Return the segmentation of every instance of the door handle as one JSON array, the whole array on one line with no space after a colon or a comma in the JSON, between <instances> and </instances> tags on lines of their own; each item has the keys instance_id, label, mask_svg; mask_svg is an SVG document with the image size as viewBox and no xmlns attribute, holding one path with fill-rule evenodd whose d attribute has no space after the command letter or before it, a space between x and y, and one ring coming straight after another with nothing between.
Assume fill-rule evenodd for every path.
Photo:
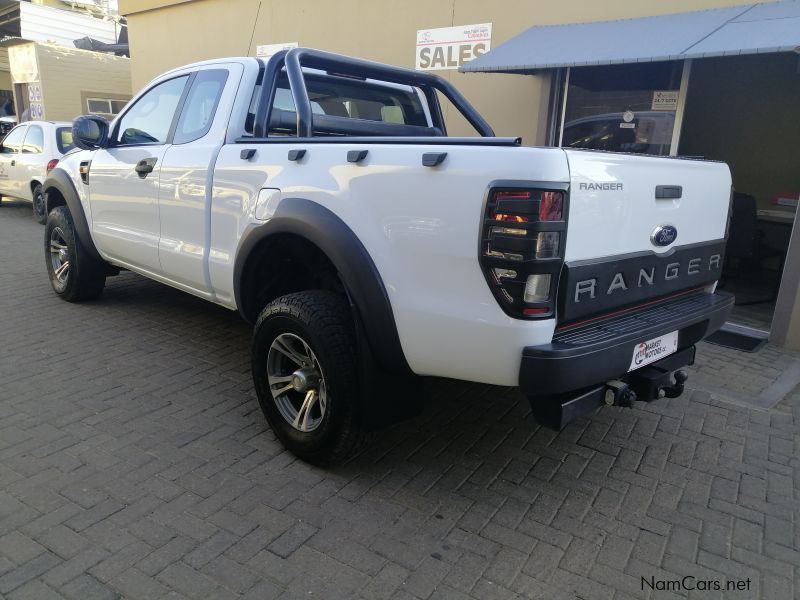
<instances>
[{"instance_id":1,"label":"door handle","mask_svg":"<svg viewBox=\"0 0 800 600\"><path fill-rule=\"evenodd\" d=\"M136 164L135 169L140 178L145 178L148 174L152 172L157 161L157 158L153 157L143 159Z\"/></svg>"},{"instance_id":2,"label":"door handle","mask_svg":"<svg viewBox=\"0 0 800 600\"><path fill-rule=\"evenodd\" d=\"M11 166L15 166L16 162L17 161L13 160L11 162Z\"/></svg>"}]
</instances>

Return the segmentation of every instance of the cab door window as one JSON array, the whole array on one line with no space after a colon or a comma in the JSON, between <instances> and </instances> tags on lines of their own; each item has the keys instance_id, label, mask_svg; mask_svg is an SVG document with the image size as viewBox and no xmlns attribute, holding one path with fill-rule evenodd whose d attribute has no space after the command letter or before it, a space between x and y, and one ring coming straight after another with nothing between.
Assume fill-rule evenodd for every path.
<instances>
[{"instance_id":1,"label":"cab door window","mask_svg":"<svg viewBox=\"0 0 800 600\"><path fill-rule=\"evenodd\" d=\"M21 149L27 127L23 125L15 128L2 140L2 153L19 153Z\"/></svg>"},{"instance_id":2,"label":"cab door window","mask_svg":"<svg viewBox=\"0 0 800 600\"><path fill-rule=\"evenodd\" d=\"M44 139L43 129L40 126L30 125L27 132L22 148L22 153L40 153L43 151Z\"/></svg>"},{"instance_id":3,"label":"cab door window","mask_svg":"<svg viewBox=\"0 0 800 600\"><path fill-rule=\"evenodd\" d=\"M183 75L163 82L152 88L136 101L134 105L122 116L116 129L115 144L117 146L167 143L177 109L184 91L189 75Z\"/></svg>"}]
</instances>

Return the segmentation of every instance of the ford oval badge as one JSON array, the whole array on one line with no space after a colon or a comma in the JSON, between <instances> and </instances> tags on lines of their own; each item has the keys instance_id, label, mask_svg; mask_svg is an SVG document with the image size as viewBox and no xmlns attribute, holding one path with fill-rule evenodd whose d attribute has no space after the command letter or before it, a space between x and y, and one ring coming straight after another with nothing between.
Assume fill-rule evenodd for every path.
<instances>
[{"instance_id":1,"label":"ford oval badge","mask_svg":"<svg viewBox=\"0 0 800 600\"><path fill-rule=\"evenodd\" d=\"M651 241L655 246L664 247L673 243L677 237L677 228L671 225L660 225L655 228L650 237Z\"/></svg>"}]
</instances>

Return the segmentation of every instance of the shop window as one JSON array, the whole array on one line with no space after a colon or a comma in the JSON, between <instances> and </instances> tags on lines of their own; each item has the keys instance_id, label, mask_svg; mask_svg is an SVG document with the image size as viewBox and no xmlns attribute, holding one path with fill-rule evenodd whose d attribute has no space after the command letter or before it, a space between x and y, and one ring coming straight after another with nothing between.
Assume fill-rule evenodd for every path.
<instances>
[{"instance_id":1,"label":"shop window","mask_svg":"<svg viewBox=\"0 0 800 600\"><path fill-rule=\"evenodd\" d=\"M572 68L569 74L561 142L562 147L568 147L662 155L669 155L672 140L679 95L683 63L675 61L655 63Z\"/></svg>"},{"instance_id":2,"label":"shop window","mask_svg":"<svg viewBox=\"0 0 800 600\"><path fill-rule=\"evenodd\" d=\"M98 98L92 97L86 99L87 105L87 112L91 114L97 114L111 118L120 113L127 103L127 100L120 100L104 98Z\"/></svg>"}]
</instances>

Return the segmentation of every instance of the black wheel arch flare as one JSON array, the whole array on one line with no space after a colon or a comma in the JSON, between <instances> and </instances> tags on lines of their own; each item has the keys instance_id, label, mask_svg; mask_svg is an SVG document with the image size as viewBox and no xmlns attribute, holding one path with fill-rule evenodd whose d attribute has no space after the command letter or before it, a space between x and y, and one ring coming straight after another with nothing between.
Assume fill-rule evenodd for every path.
<instances>
[{"instance_id":1,"label":"black wheel arch flare","mask_svg":"<svg viewBox=\"0 0 800 600\"><path fill-rule=\"evenodd\" d=\"M385 369L399 373L411 373L401 345L390 301L380 274L369 253L357 236L344 221L330 210L315 202L304 198L288 197L280 203L274 215L265 224L253 224L246 230L239 243L234 271L234 289L236 304L243 317L251 323L254 319L243 288L249 257L262 241L276 234L295 234L316 245L327 257L337 270L356 313L357 324L361 326L372 353L379 364Z\"/></svg>"},{"instance_id":2,"label":"black wheel arch flare","mask_svg":"<svg viewBox=\"0 0 800 600\"><path fill-rule=\"evenodd\" d=\"M64 199L73 221L78 236L79 242L94 260L103 261L93 242L89 226L78 193L72 180L64 170L56 167L48 175L43 185L46 201L46 211L48 214L53 207L47 194L50 190L55 188Z\"/></svg>"}]
</instances>

